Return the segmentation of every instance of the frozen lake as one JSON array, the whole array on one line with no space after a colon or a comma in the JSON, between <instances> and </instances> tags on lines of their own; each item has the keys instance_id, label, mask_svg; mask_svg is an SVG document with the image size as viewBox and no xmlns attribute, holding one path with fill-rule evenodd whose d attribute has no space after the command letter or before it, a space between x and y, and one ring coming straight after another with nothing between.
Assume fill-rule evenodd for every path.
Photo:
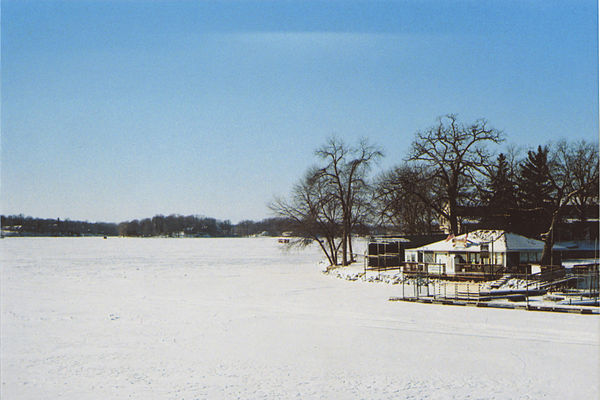
<instances>
[{"instance_id":1,"label":"frozen lake","mask_svg":"<svg viewBox=\"0 0 600 400\"><path fill-rule=\"evenodd\" d=\"M412 398L417 399L541 399L598 399L600 318L593 316L388 302L389 296L399 296L400 286L340 280L319 273L319 249L285 252L274 238L238 239L8 238L1 240L1 399L229 399L233 398L368 399Z\"/></svg>"}]
</instances>

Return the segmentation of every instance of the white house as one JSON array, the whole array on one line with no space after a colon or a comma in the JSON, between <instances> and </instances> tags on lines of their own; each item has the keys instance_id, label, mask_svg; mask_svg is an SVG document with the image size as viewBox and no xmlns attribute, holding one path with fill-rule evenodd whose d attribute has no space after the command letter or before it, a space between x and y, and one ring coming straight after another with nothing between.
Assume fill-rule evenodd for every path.
<instances>
[{"instance_id":1,"label":"white house","mask_svg":"<svg viewBox=\"0 0 600 400\"><path fill-rule=\"evenodd\" d=\"M502 271L506 271L521 264L534 264L540 262L544 245L542 241L528 238L501 230L479 230L455 237L450 235L447 239L405 251L406 270L420 271L432 273L452 275L463 273L471 273L494 274Z\"/></svg>"}]
</instances>

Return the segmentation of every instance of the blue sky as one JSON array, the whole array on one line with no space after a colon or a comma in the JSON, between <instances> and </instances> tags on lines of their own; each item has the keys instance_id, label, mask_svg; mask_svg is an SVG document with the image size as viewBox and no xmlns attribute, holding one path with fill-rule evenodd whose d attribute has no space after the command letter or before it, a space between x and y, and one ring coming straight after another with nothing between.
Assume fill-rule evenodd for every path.
<instances>
[{"instance_id":1,"label":"blue sky","mask_svg":"<svg viewBox=\"0 0 600 400\"><path fill-rule=\"evenodd\" d=\"M24 1L2 1L2 133L0 198L2 213L115 222L163 213L198 214L234 221L270 217L266 204L277 195L286 195L314 160L313 150L334 134L351 143L363 136L383 148L386 156L377 169L389 168L402 160L415 132L433 125L438 116L454 112L466 123L481 117L506 134L506 142L530 148L560 138L598 140L598 14L596 1L425 1L51 1Z\"/></svg>"}]
</instances>

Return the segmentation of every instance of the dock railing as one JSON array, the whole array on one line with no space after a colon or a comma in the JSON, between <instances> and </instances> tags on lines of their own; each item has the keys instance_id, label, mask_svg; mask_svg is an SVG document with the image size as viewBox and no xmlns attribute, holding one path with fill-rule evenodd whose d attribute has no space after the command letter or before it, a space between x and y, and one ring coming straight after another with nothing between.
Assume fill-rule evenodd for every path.
<instances>
[{"instance_id":1,"label":"dock railing","mask_svg":"<svg viewBox=\"0 0 600 400\"><path fill-rule=\"evenodd\" d=\"M495 280L448 280L439 275L421 271L414 271L404 274L401 284L400 294L403 300L428 298L432 300L446 301L485 302L502 299L514 302L526 302L526 307L529 308L529 297L546 295L550 299L554 299L562 304L588 303L599 307L600 295L600 277L597 270L585 273L581 271L574 273L565 270L561 272L554 270L551 274L546 271L535 274L505 274Z\"/></svg>"}]
</instances>

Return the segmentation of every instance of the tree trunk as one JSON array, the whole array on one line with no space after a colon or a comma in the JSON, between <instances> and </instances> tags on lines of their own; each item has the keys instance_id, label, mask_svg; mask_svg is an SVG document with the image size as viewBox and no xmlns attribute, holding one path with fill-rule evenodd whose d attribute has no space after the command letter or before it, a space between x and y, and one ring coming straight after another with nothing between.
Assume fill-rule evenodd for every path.
<instances>
[{"instance_id":1,"label":"tree trunk","mask_svg":"<svg viewBox=\"0 0 600 400\"><path fill-rule=\"evenodd\" d=\"M347 227L345 221L343 225L342 242L342 263L343 267L348 265L347 252Z\"/></svg>"},{"instance_id":2,"label":"tree trunk","mask_svg":"<svg viewBox=\"0 0 600 400\"><path fill-rule=\"evenodd\" d=\"M550 227L549 228L544 239L544 246L541 259L541 265L550 265L552 258L552 248L554 244L554 235L553 235L555 227L559 219L559 215L565 206L570 203L571 199L579 193L580 193L582 189L578 189L569 193L563 200L559 202L552 214Z\"/></svg>"},{"instance_id":3,"label":"tree trunk","mask_svg":"<svg viewBox=\"0 0 600 400\"><path fill-rule=\"evenodd\" d=\"M544 246L540 262L542 266L543 265L551 265L552 257L552 248L554 244L554 231L555 225L558 219L560 209L555 211L552 215L551 223L548 230L545 234L544 241Z\"/></svg>"},{"instance_id":4,"label":"tree trunk","mask_svg":"<svg viewBox=\"0 0 600 400\"><path fill-rule=\"evenodd\" d=\"M456 236L458 236L460 232L459 231L457 214L457 210L456 199L451 197L449 201L449 210L448 214L451 232L449 232L453 234Z\"/></svg>"},{"instance_id":5,"label":"tree trunk","mask_svg":"<svg viewBox=\"0 0 600 400\"><path fill-rule=\"evenodd\" d=\"M334 262L334 261L331 257L322 241L317 239L316 241L318 242L322 250L325 254L331 266L335 265Z\"/></svg>"},{"instance_id":6,"label":"tree trunk","mask_svg":"<svg viewBox=\"0 0 600 400\"><path fill-rule=\"evenodd\" d=\"M338 264L337 257L337 250L335 247L334 239L330 238L328 238L328 244L330 249L331 259L332 265L336 266Z\"/></svg>"}]
</instances>

